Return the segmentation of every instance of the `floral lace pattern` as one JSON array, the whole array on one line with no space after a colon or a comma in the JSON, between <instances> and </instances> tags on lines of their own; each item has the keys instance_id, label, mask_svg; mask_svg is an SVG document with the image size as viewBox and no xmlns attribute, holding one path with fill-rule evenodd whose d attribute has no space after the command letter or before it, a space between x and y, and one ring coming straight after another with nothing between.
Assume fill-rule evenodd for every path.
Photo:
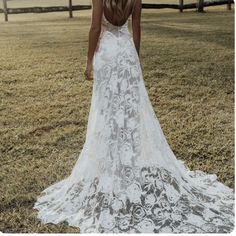
<instances>
[{"instance_id":1,"label":"floral lace pattern","mask_svg":"<svg viewBox=\"0 0 236 236\"><path fill-rule=\"evenodd\" d=\"M202 233L209 232L226 233L231 232L234 226L234 191L218 181L215 175L210 175L201 171L190 171L181 161L177 160L170 148L161 129L159 122L153 109L144 84L141 67L128 26L127 22L122 26L113 26L104 17L103 24L103 30L100 38L100 42L94 58L94 79L93 92L85 143L74 169L69 177L45 189L33 208L38 209L38 218L45 223L58 223L66 221L72 226L78 226L82 233L96 232L105 233L165 233L169 232L178 233Z\"/></svg>"}]
</instances>

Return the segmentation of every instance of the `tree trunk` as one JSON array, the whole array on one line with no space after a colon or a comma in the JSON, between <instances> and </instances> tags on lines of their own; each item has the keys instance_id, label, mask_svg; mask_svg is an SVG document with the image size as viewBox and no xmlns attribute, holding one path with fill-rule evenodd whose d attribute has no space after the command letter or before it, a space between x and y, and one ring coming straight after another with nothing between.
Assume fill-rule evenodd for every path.
<instances>
[{"instance_id":1,"label":"tree trunk","mask_svg":"<svg viewBox=\"0 0 236 236\"><path fill-rule=\"evenodd\" d=\"M179 0L179 11L182 12L183 12L184 0Z\"/></svg>"},{"instance_id":2,"label":"tree trunk","mask_svg":"<svg viewBox=\"0 0 236 236\"><path fill-rule=\"evenodd\" d=\"M7 4L7 0L3 0L3 8L5 21L8 21L8 17Z\"/></svg>"},{"instance_id":3,"label":"tree trunk","mask_svg":"<svg viewBox=\"0 0 236 236\"><path fill-rule=\"evenodd\" d=\"M197 11L200 12L204 12L204 0L197 0Z\"/></svg>"},{"instance_id":4,"label":"tree trunk","mask_svg":"<svg viewBox=\"0 0 236 236\"><path fill-rule=\"evenodd\" d=\"M72 4L72 0L69 0L69 17L72 18L73 18Z\"/></svg>"}]
</instances>

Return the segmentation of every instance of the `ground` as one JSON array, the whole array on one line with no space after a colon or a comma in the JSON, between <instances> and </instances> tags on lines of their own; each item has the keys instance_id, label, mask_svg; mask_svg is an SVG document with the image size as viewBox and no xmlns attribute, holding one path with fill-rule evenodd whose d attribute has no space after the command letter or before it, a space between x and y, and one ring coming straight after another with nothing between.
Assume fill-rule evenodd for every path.
<instances>
[{"instance_id":1,"label":"ground","mask_svg":"<svg viewBox=\"0 0 236 236\"><path fill-rule=\"evenodd\" d=\"M45 187L69 175L84 143L92 89L92 82L85 81L83 76L87 47L87 36L90 21L89 17L90 11L76 12L73 19L68 19L68 13L28 14L10 15L8 23L0 21L0 40L1 44L0 63L0 155L1 167L0 178L1 182L0 195L0 232L79 232L79 230L65 225L43 225L38 221L32 208L37 196ZM145 84L154 108L169 143L177 158L184 160L191 170L197 169L216 174L222 182L231 187L234 186L234 41L234 11L227 11L226 6L206 8L206 13L199 14L192 10L181 14L176 10L144 10L142 18L142 35L141 60Z\"/></svg>"}]
</instances>

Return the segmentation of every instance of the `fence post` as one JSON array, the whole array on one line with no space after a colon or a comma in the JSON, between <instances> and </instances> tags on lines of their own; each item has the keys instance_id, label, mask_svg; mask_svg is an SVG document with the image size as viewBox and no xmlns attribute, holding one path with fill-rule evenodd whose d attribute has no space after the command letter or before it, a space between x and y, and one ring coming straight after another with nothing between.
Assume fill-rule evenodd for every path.
<instances>
[{"instance_id":1,"label":"fence post","mask_svg":"<svg viewBox=\"0 0 236 236\"><path fill-rule=\"evenodd\" d=\"M72 18L73 18L72 4L72 0L69 0L69 17Z\"/></svg>"},{"instance_id":2,"label":"fence post","mask_svg":"<svg viewBox=\"0 0 236 236\"><path fill-rule=\"evenodd\" d=\"M197 5L196 3L197 7L197 11L200 12L204 12L204 0L197 0Z\"/></svg>"},{"instance_id":3,"label":"fence post","mask_svg":"<svg viewBox=\"0 0 236 236\"><path fill-rule=\"evenodd\" d=\"M231 6L232 0L228 0L227 9L230 10L231 10Z\"/></svg>"},{"instance_id":4,"label":"fence post","mask_svg":"<svg viewBox=\"0 0 236 236\"><path fill-rule=\"evenodd\" d=\"M183 12L183 10L184 0L179 0L179 11L182 12Z\"/></svg>"},{"instance_id":5,"label":"fence post","mask_svg":"<svg viewBox=\"0 0 236 236\"><path fill-rule=\"evenodd\" d=\"M4 13L5 21L8 21L8 17L7 4L7 0L3 0L3 9Z\"/></svg>"}]
</instances>

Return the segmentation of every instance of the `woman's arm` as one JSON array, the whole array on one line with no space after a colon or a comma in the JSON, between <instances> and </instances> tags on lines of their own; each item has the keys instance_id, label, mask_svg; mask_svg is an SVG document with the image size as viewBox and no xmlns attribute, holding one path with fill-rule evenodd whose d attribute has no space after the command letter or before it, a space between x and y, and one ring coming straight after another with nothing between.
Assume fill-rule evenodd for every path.
<instances>
[{"instance_id":1,"label":"woman's arm","mask_svg":"<svg viewBox=\"0 0 236 236\"><path fill-rule=\"evenodd\" d=\"M92 16L91 25L89 33L88 47L87 60L87 64L85 74L87 80L91 80L92 67L92 63L94 55L99 39L99 38L101 31L101 26L103 7L103 1L101 0L92 0Z\"/></svg>"},{"instance_id":2,"label":"woman's arm","mask_svg":"<svg viewBox=\"0 0 236 236\"><path fill-rule=\"evenodd\" d=\"M140 48L141 34L141 25L140 27L141 19L142 1L143 0L136 0L132 15L132 24L133 38L134 42L138 55L139 55Z\"/></svg>"}]
</instances>

